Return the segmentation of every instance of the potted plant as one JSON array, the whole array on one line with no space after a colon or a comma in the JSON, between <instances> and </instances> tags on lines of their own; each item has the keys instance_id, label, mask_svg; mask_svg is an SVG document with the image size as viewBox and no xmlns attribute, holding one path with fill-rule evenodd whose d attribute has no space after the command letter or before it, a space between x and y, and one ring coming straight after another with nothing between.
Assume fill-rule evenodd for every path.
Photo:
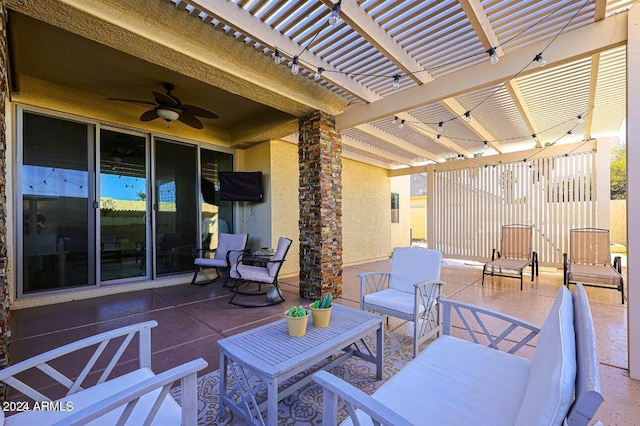
<instances>
[{"instance_id":1,"label":"potted plant","mask_svg":"<svg viewBox=\"0 0 640 426\"><path fill-rule=\"evenodd\" d=\"M332 303L332 294L329 293L320 300L314 301L310 306L310 311L311 309L313 323L315 327L328 327L330 318Z\"/></svg>"},{"instance_id":2,"label":"potted plant","mask_svg":"<svg viewBox=\"0 0 640 426\"><path fill-rule=\"evenodd\" d=\"M309 315L309 311L301 306L293 306L285 312L285 316L287 320L288 330L290 336L295 337L305 336Z\"/></svg>"}]
</instances>

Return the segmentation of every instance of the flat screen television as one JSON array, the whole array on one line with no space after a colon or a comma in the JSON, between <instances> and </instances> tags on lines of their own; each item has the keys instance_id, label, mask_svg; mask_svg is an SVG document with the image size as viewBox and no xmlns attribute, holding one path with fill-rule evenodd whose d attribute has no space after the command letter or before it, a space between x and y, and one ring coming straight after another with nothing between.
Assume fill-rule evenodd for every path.
<instances>
[{"instance_id":1,"label":"flat screen television","mask_svg":"<svg viewBox=\"0 0 640 426\"><path fill-rule=\"evenodd\" d=\"M218 175L220 186L220 199L226 201L244 201L263 202L263 173L259 172L219 172Z\"/></svg>"}]
</instances>

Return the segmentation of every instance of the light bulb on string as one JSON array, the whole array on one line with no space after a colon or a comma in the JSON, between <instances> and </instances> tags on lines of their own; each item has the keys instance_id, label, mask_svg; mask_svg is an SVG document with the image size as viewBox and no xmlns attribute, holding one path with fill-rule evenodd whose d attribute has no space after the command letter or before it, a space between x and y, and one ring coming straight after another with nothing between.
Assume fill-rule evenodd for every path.
<instances>
[{"instance_id":1,"label":"light bulb on string","mask_svg":"<svg viewBox=\"0 0 640 426\"><path fill-rule=\"evenodd\" d=\"M318 67L316 73L314 75L314 80L318 81L321 77L322 73L324 72L324 68L320 67Z\"/></svg>"},{"instance_id":2,"label":"light bulb on string","mask_svg":"<svg viewBox=\"0 0 640 426\"><path fill-rule=\"evenodd\" d=\"M437 132L438 136L442 134L443 128L443 124L444 124L441 120L441 123L440 121L438 125Z\"/></svg>"},{"instance_id":3,"label":"light bulb on string","mask_svg":"<svg viewBox=\"0 0 640 426\"><path fill-rule=\"evenodd\" d=\"M534 61L537 62L540 67L544 67L547 63L543 56L542 57L542 53L540 53L535 56Z\"/></svg>"},{"instance_id":4,"label":"light bulb on string","mask_svg":"<svg viewBox=\"0 0 640 426\"><path fill-rule=\"evenodd\" d=\"M332 10L329 17L328 23L332 26L336 25L340 20L340 13L341 1L339 1L333 5Z\"/></svg>"},{"instance_id":5,"label":"light bulb on string","mask_svg":"<svg viewBox=\"0 0 640 426\"><path fill-rule=\"evenodd\" d=\"M466 111L464 115L466 123L470 123L472 120L471 116L470 111Z\"/></svg>"},{"instance_id":6,"label":"light bulb on string","mask_svg":"<svg viewBox=\"0 0 640 426\"><path fill-rule=\"evenodd\" d=\"M397 116L394 116L392 122L393 124L397 124L399 119L398 118Z\"/></svg>"},{"instance_id":7,"label":"light bulb on string","mask_svg":"<svg viewBox=\"0 0 640 426\"><path fill-rule=\"evenodd\" d=\"M393 88L396 89L400 87L400 76L397 74L393 76L394 81L393 82Z\"/></svg>"},{"instance_id":8,"label":"light bulb on string","mask_svg":"<svg viewBox=\"0 0 640 426\"><path fill-rule=\"evenodd\" d=\"M578 115L577 118L579 124L585 123L584 122L584 117L582 115Z\"/></svg>"},{"instance_id":9,"label":"light bulb on string","mask_svg":"<svg viewBox=\"0 0 640 426\"><path fill-rule=\"evenodd\" d=\"M299 73L299 69L298 56L294 56L292 61L292 65L291 70L292 74L296 75Z\"/></svg>"},{"instance_id":10,"label":"light bulb on string","mask_svg":"<svg viewBox=\"0 0 640 426\"><path fill-rule=\"evenodd\" d=\"M498 63L499 62L499 58L497 55L495 48L491 47L487 52L489 55L490 59L490 63L494 65Z\"/></svg>"},{"instance_id":11,"label":"light bulb on string","mask_svg":"<svg viewBox=\"0 0 640 426\"><path fill-rule=\"evenodd\" d=\"M488 149L489 147L488 141L485 140L483 146L484 149Z\"/></svg>"},{"instance_id":12,"label":"light bulb on string","mask_svg":"<svg viewBox=\"0 0 640 426\"><path fill-rule=\"evenodd\" d=\"M274 61L276 64L280 64L282 59L280 55L279 51L276 47L274 54Z\"/></svg>"},{"instance_id":13,"label":"light bulb on string","mask_svg":"<svg viewBox=\"0 0 640 426\"><path fill-rule=\"evenodd\" d=\"M404 127L405 120L403 118L400 122L399 127L401 129L405 128Z\"/></svg>"}]
</instances>

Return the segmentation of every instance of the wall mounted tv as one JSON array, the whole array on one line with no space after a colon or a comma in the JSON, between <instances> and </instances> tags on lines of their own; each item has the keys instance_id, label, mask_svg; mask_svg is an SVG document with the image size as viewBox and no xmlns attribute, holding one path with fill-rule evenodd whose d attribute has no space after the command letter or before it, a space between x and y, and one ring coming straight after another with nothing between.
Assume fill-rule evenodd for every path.
<instances>
[{"instance_id":1,"label":"wall mounted tv","mask_svg":"<svg viewBox=\"0 0 640 426\"><path fill-rule=\"evenodd\" d=\"M259 171L257 172L219 172L218 175L220 186L220 199L226 201L244 201L263 202L263 173Z\"/></svg>"}]
</instances>

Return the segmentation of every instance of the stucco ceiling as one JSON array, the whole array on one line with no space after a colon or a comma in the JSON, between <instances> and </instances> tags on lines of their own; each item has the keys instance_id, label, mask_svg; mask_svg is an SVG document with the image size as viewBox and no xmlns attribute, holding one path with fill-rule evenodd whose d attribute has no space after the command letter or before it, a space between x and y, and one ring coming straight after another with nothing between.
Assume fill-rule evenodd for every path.
<instances>
[{"instance_id":1,"label":"stucco ceiling","mask_svg":"<svg viewBox=\"0 0 640 426\"><path fill-rule=\"evenodd\" d=\"M336 114L337 127L343 132L344 156L393 170L461 157L486 156L615 135L625 119L626 10L634 4L634 0L343 0L339 22L332 26L326 24L335 0L158 0L128 3L101 0L93 13L108 24L125 27L128 17L110 17L128 9L158 40L181 37L210 52L232 51L231 56L202 61L210 69L222 69L226 74L216 80L193 77L170 64L142 59L117 42L101 43L84 38L58 11L68 7L85 12L85 3L74 0L38 0L25 4L15 0L7 0L8 7L50 20L53 26L13 12L11 22L17 73L108 97L151 100L151 90L158 90L163 80L176 84L175 94L186 102L214 110L222 118L211 124L235 135L236 141L268 135L284 136L283 129L268 133L269 121L292 119L308 110L321 109ZM174 46L188 56L199 53L188 41ZM126 31L150 38L134 20ZM299 75L289 73L295 55L299 57ZM495 48L499 62L490 65L488 49ZM60 10L48 14L39 3L56 5ZM541 53L548 63L543 68L533 59ZM284 61L277 66L272 59L277 48ZM319 66L325 70L318 81L313 76ZM249 123L260 130L243 134ZM208 37L212 34L219 38L213 44ZM393 85L397 74L400 87ZM225 64L236 60L235 68ZM439 136L438 123L444 123ZM145 21L145 6L150 12Z\"/></svg>"}]
</instances>

